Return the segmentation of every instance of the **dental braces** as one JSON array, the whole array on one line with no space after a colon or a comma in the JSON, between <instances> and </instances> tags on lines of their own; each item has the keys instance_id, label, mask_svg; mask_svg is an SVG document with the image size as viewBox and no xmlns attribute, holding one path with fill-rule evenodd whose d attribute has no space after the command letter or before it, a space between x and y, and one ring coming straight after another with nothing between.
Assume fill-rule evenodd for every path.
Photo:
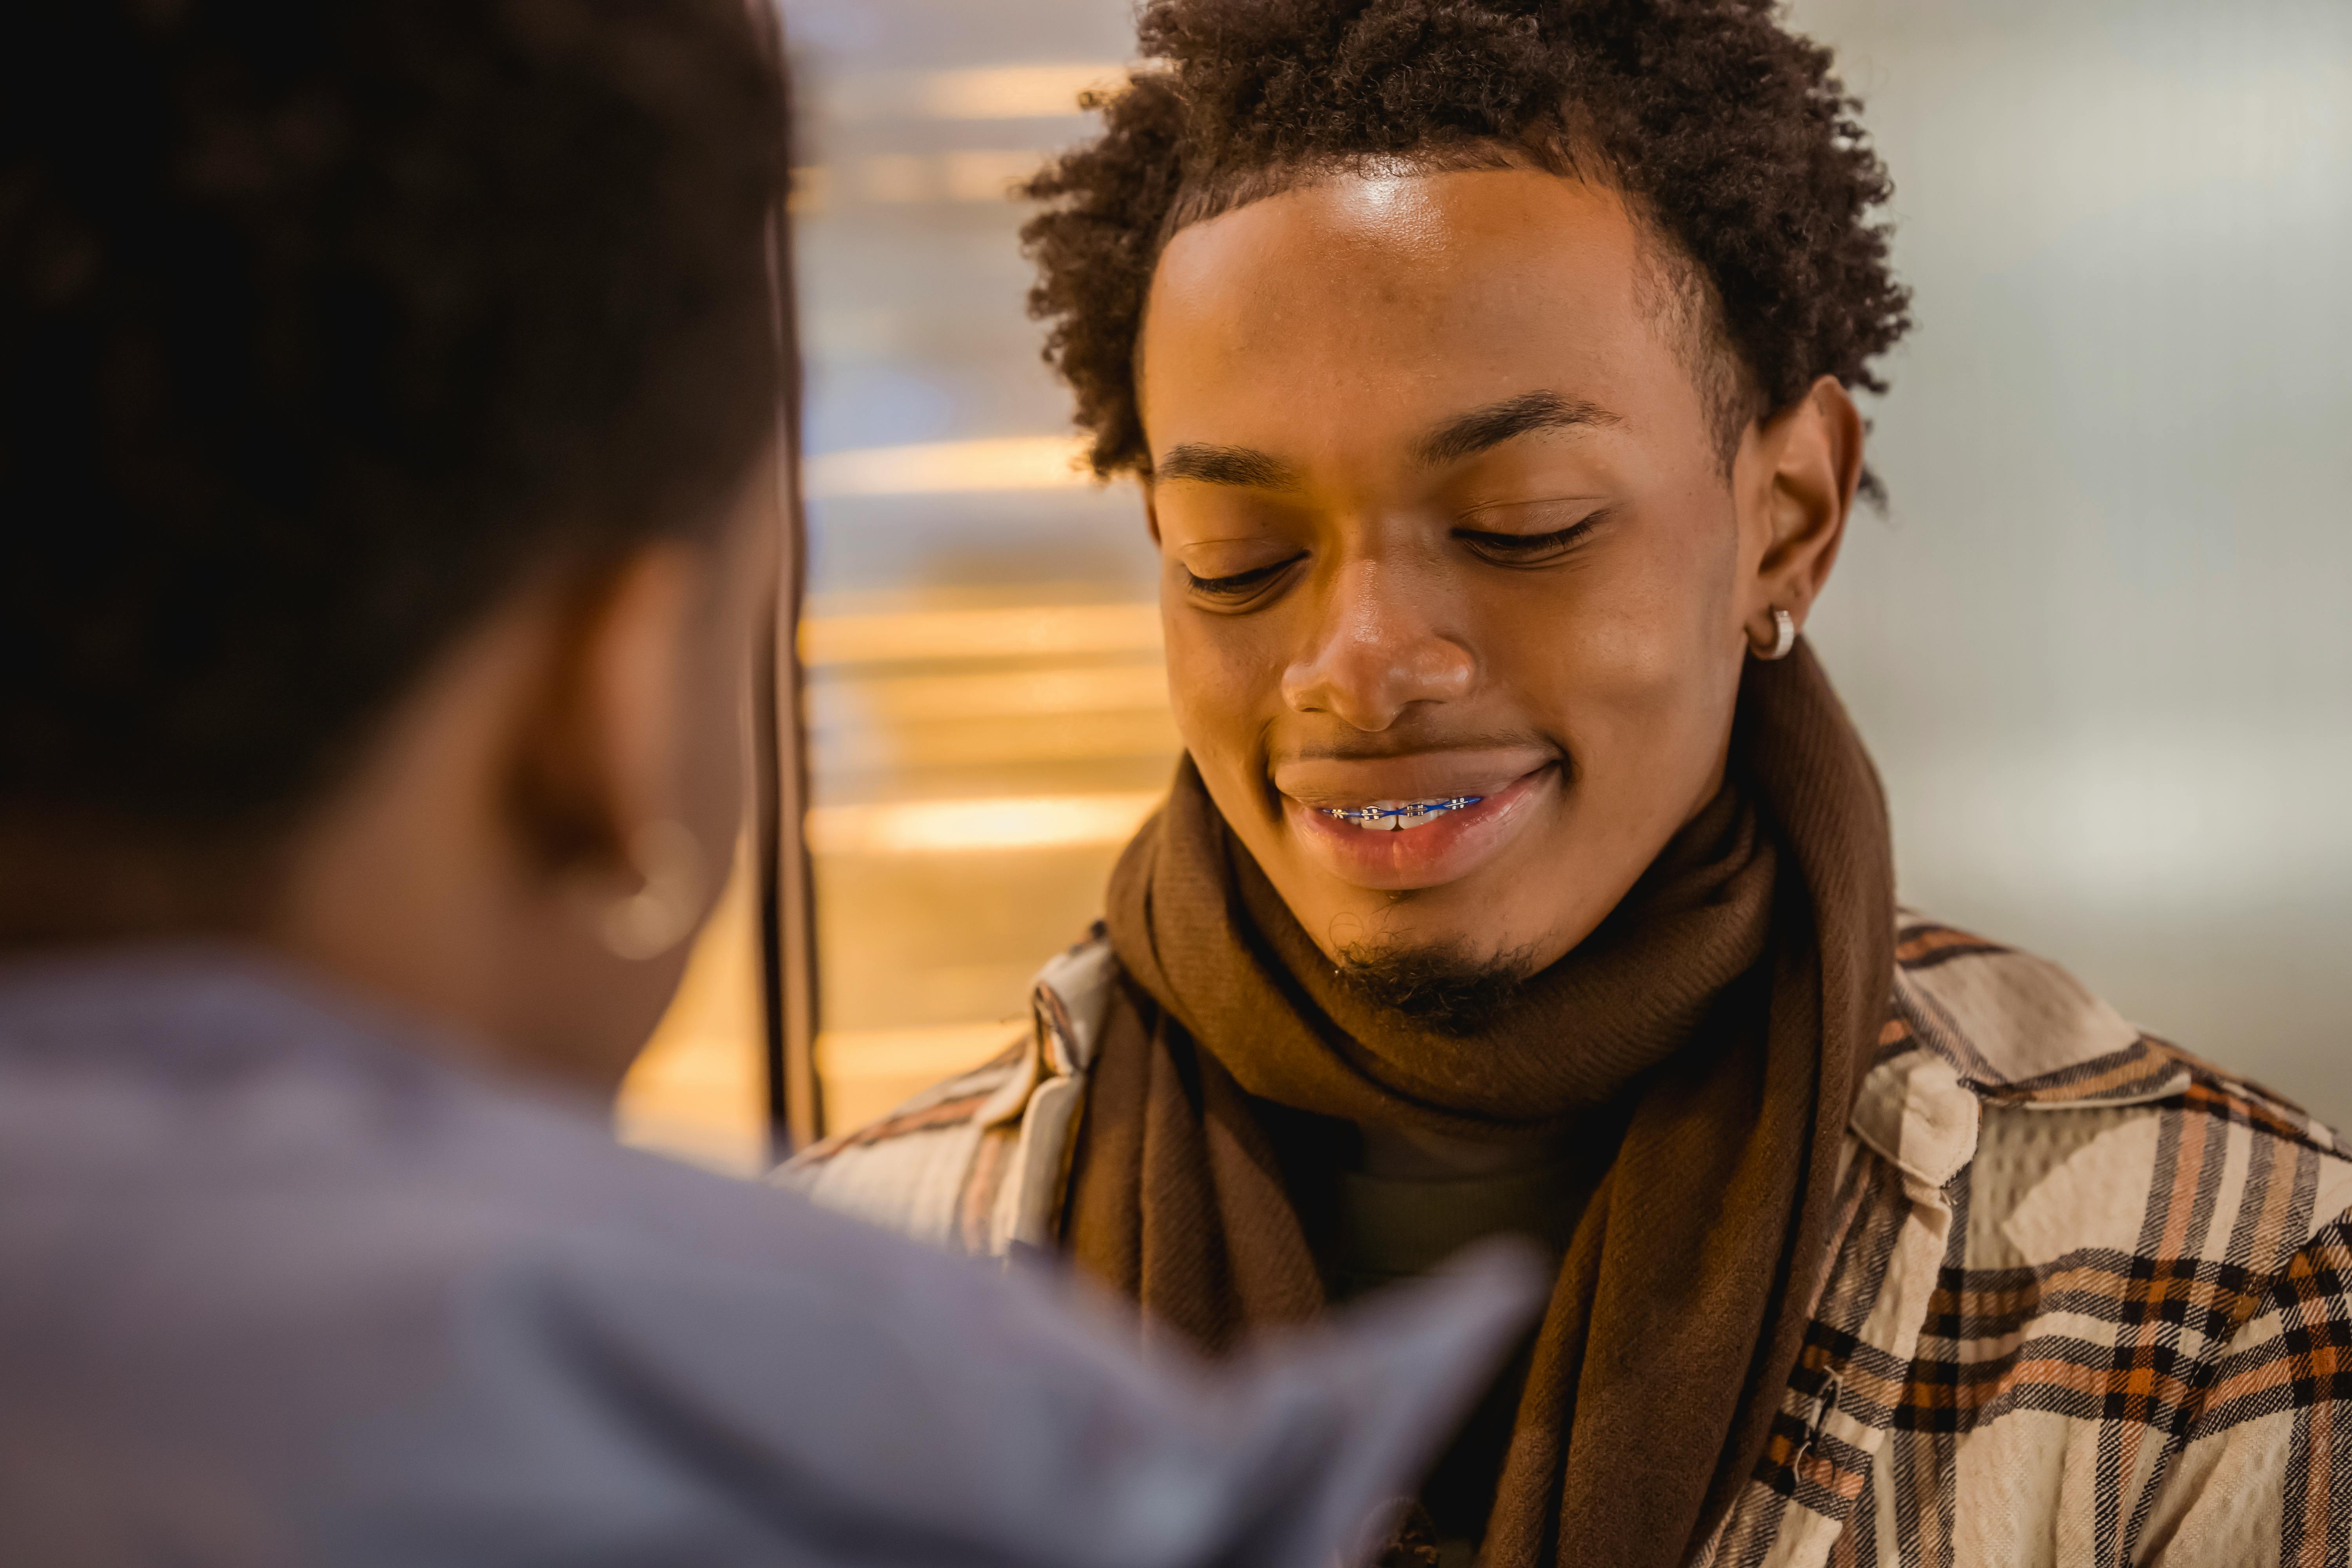
<instances>
[{"instance_id":1,"label":"dental braces","mask_svg":"<svg viewBox=\"0 0 2352 1568\"><path fill-rule=\"evenodd\" d=\"M1365 826L1398 818L1429 816L1479 804L1484 796L1465 795L1437 801L1394 806L1368 806L1360 808L1324 808L1325 815Z\"/></svg>"}]
</instances>

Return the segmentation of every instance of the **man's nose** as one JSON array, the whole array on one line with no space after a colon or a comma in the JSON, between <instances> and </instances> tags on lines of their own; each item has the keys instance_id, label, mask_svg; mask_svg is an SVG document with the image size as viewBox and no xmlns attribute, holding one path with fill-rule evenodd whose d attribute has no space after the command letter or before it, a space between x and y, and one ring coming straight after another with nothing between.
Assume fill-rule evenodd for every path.
<instances>
[{"instance_id":1,"label":"man's nose","mask_svg":"<svg viewBox=\"0 0 2352 1568\"><path fill-rule=\"evenodd\" d=\"M1475 677L1475 658L1464 643L1443 628L1444 598L1416 573L1376 559L1349 563L1339 570L1308 642L1284 671L1282 689L1286 702L1294 711L1328 713L1363 731L1384 731L1415 703L1456 700L1469 693Z\"/></svg>"}]
</instances>

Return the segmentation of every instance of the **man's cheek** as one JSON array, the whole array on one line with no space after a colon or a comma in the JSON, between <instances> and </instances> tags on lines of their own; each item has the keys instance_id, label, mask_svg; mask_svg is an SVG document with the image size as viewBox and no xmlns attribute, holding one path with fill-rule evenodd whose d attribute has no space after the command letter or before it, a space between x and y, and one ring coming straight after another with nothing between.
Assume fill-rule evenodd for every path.
<instances>
[{"instance_id":1,"label":"man's cheek","mask_svg":"<svg viewBox=\"0 0 2352 1568\"><path fill-rule=\"evenodd\" d=\"M1608 726L1629 720L1653 723L1690 700L1696 688L1692 678L1698 665L1686 631L1643 616L1585 623L1529 661L1540 704L1561 728L1572 730L1594 723Z\"/></svg>"},{"instance_id":2,"label":"man's cheek","mask_svg":"<svg viewBox=\"0 0 2352 1568\"><path fill-rule=\"evenodd\" d=\"M1205 740L1220 728L1241 733L1252 732L1276 676L1267 660L1248 648L1205 646L1194 638L1171 639L1167 655L1171 698L1180 729L1190 742L1197 735Z\"/></svg>"},{"instance_id":3,"label":"man's cheek","mask_svg":"<svg viewBox=\"0 0 2352 1568\"><path fill-rule=\"evenodd\" d=\"M1237 830L1250 831L1264 814L1266 782L1264 759L1255 743L1256 727L1247 722L1241 712L1213 700L1177 704L1175 714L1178 731L1213 798Z\"/></svg>"}]
</instances>

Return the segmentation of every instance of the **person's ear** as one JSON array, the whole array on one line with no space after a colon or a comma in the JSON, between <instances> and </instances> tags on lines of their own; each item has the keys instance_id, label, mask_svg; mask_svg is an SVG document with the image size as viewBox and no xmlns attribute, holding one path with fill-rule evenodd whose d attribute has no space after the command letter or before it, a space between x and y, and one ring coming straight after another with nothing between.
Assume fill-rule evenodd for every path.
<instances>
[{"instance_id":1,"label":"person's ear","mask_svg":"<svg viewBox=\"0 0 2352 1568\"><path fill-rule=\"evenodd\" d=\"M1769 654L1779 641L1775 611L1786 613L1800 629L1834 567L1861 476L1864 434L1860 415L1847 391L1834 377L1823 375L1797 402L1750 429L1738 466L1755 540L1752 571L1745 586L1742 623L1753 647Z\"/></svg>"},{"instance_id":2,"label":"person's ear","mask_svg":"<svg viewBox=\"0 0 2352 1568\"><path fill-rule=\"evenodd\" d=\"M576 584L565 598L541 690L540 718L520 733L514 756L509 813L515 840L535 879L574 906L605 946L622 958L649 958L676 946L698 925L716 892L725 846L707 842L709 812L689 771L695 719L688 695L707 673L694 667L697 626L710 611L709 551L674 541L647 546Z\"/></svg>"}]
</instances>

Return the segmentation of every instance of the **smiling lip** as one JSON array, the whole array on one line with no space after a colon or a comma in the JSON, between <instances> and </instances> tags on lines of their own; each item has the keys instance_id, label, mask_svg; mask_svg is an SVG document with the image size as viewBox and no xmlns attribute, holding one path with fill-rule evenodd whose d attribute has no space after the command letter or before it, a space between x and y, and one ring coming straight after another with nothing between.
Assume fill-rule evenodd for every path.
<instances>
[{"instance_id":1,"label":"smiling lip","mask_svg":"<svg viewBox=\"0 0 2352 1568\"><path fill-rule=\"evenodd\" d=\"M1327 872L1356 886L1393 890L1432 887L1460 879L1500 853L1515 837L1541 795L1558 786L1561 772L1556 760L1522 758L1515 776L1458 791L1382 794L1372 798L1338 799L1339 789L1298 789L1308 800L1285 791L1281 798L1285 818L1304 852ZM1366 826L1355 819L1367 812L1440 805L1446 808L1402 818L1412 825L1390 831L1386 817Z\"/></svg>"}]
</instances>

